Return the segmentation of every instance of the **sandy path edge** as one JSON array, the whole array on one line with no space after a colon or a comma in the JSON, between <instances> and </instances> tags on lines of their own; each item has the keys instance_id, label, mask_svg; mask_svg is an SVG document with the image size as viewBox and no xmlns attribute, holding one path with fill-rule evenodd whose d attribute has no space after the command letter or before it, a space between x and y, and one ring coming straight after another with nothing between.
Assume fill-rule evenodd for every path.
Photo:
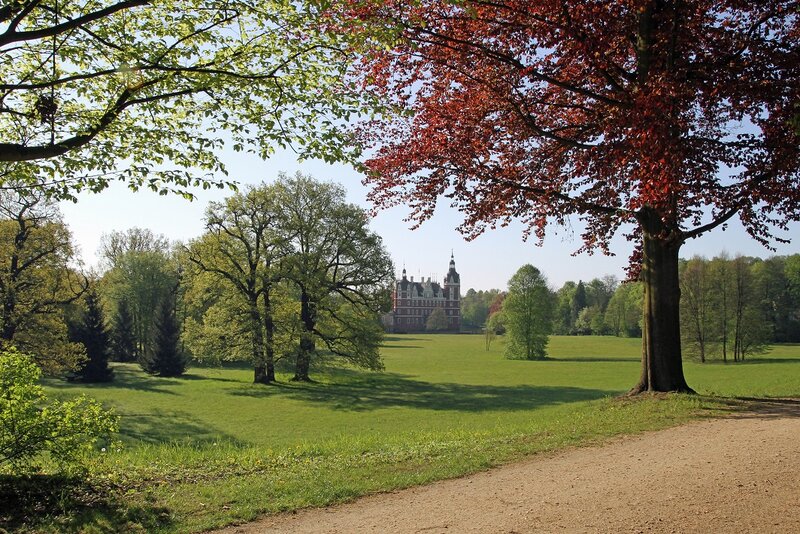
<instances>
[{"instance_id":1,"label":"sandy path edge","mask_svg":"<svg viewBox=\"0 0 800 534\"><path fill-rule=\"evenodd\" d=\"M350 503L266 517L258 521L217 531L221 534L244 534L265 532L296 533L449 533L605 532L800 532L800 399L750 401L747 411L644 434L619 438L600 446L571 449L459 478L394 492L368 496Z\"/></svg>"}]
</instances>

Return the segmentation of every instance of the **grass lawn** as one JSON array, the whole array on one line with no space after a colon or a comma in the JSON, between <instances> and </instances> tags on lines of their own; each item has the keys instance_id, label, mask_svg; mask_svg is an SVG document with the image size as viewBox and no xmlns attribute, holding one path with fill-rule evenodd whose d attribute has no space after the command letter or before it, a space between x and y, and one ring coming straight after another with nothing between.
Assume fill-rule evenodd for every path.
<instances>
[{"instance_id":1,"label":"grass lawn","mask_svg":"<svg viewBox=\"0 0 800 534\"><path fill-rule=\"evenodd\" d=\"M480 335L409 335L389 337L383 350L386 372L372 373L349 369L316 369L311 384L289 383L289 374L280 375L278 386L251 385L252 371L245 367L195 368L179 380L145 376L134 365L117 365L115 383L87 387L49 380L48 391L62 397L84 392L115 408L121 416L123 449L98 453L86 493L103 496L102 502L81 508L81 498L60 506L69 511L40 518L36 528L58 530L119 531L196 531L251 519L264 513L339 502L367 493L398 488L471 472L532 454L601 440L609 436L669 426L729 408L728 404L709 397L674 395L633 400L615 398L635 384L639 371L640 340L599 337L551 337L550 360L539 362L512 361L502 358L502 341L497 339L487 353ZM688 383L703 395L742 396L800 396L800 346L780 346L748 362L734 365L685 363Z\"/></svg>"}]
</instances>

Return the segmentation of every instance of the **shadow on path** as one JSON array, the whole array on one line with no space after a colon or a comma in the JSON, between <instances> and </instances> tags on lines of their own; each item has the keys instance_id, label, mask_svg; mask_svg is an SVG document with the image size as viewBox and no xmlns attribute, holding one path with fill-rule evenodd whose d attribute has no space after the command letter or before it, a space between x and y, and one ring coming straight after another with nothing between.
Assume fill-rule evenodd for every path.
<instances>
[{"instance_id":1,"label":"shadow on path","mask_svg":"<svg viewBox=\"0 0 800 534\"><path fill-rule=\"evenodd\" d=\"M743 397L735 397L723 401L734 418L748 419L755 418L761 419L768 418L780 419L781 418L800 418L800 399L786 398L765 398Z\"/></svg>"}]
</instances>

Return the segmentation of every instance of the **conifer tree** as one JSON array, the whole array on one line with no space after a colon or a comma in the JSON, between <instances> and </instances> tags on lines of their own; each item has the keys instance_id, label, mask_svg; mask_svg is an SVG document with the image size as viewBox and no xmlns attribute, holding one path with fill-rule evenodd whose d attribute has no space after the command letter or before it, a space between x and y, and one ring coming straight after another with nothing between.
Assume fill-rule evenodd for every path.
<instances>
[{"instance_id":1,"label":"conifer tree","mask_svg":"<svg viewBox=\"0 0 800 534\"><path fill-rule=\"evenodd\" d=\"M84 382L107 382L113 380L113 371L108 367L109 353L109 334L106 328L103 314L96 291L91 288L87 293L85 299L85 308L82 321L74 328L73 341L81 343L85 347L87 359L81 364L75 375L75 379Z\"/></svg>"},{"instance_id":2,"label":"conifer tree","mask_svg":"<svg viewBox=\"0 0 800 534\"><path fill-rule=\"evenodd\" d=\"M119 303L115 317L112 333L112 340L113 356L116 361L125 362L131 362L136 360L136 345L135 341L133 317L126 299L122 299Z\"/></svg>"},{"instance_id":3,"label":"conifer tree","mask_svg":"<svg viewBox=\"0 0 800 534\"><path fill-rule=\"evenodd\" d=\"M180 327L175 312L174 297L170 295L162 300L157 313L153 344L151 350L141 361L142 367L147 373L164 377L176 377L184 374L188 362L180 346Z\"/></svg>"}]
</instances>

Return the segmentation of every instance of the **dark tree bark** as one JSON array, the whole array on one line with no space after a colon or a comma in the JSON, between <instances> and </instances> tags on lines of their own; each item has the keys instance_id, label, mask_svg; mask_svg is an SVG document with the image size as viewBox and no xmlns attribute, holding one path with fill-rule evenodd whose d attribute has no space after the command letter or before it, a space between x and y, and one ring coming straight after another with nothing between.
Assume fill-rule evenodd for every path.
<instances>
[{"instance_id":1,"label":"dark tree bark","mask_svg":"<svg viewBox=\"0 0 800 534\"><path fill-rule=\"evenodd\" d=\"M270 381L267 371L267 364L264 352L264 348L263 336L261 328L261 315L258 308L257 295L253 292L250 299L250 319L253 325L252 332L253 339L252 348L252 357L254 369L254 383L268 384Z\"/></svg>"},{"instance_id":2,"label":"dark tree bark","mask_svg":"<svg viewBox=\"0 0 800 534\"><path fill-rule=\"evenodd\" d=\"M680 288L678 263L681 240L676 233L667 231L655 210L643 209L638 217L642 230L642 255L641 276L644 288L644 323L643 332L642 371L639 383L628 393L636 394L648 391L694 393L685 380L682 365L680 329Z\"/></svg>"},{"instance_id":3,"label":"dark tree bark","mask_svg":"<svg viewBox=\"0 0 800 534\"><path fill-rule=\"evenodd\" d=\"M9 282L2 287L3 295L3 302L2 325L0 328L0 337L5 341L11 342L14 339L18 325L15 319L16 303L16 289L20 273L19 253L24 246L28 236L28 230L26 221L22 218L18 218L19 229L16 234L14 240L14 249L11 256L8 270Z\"/></svg>"},{"instance_id":4,"label":"dark tree bark","mask_svg":"<svg viewBox=\"0 0 800 534\"><path fill-rule=\"evenodd\" d=\"M275 381L275 362L274 345L275 325L271 303L270 293L268 289L264 290L264 309L263 316L265 339L265 343L266 383L270 383Z\"/></svg>"},{"instance_id":5,"label":"dark tree bark","mask_svg":"<svg viewBox=\"0 0 800 534\"><path fill-rule=\"evenodd\" d=\"M301 289L301 320L303 327L300 340L296 363L295 374L292 381L310 381L309 372L311 357L315 350L315 345L313 335L315 324L315 320L313 310L313 305L305 288Z\"/></svg>"}]
</instances>

